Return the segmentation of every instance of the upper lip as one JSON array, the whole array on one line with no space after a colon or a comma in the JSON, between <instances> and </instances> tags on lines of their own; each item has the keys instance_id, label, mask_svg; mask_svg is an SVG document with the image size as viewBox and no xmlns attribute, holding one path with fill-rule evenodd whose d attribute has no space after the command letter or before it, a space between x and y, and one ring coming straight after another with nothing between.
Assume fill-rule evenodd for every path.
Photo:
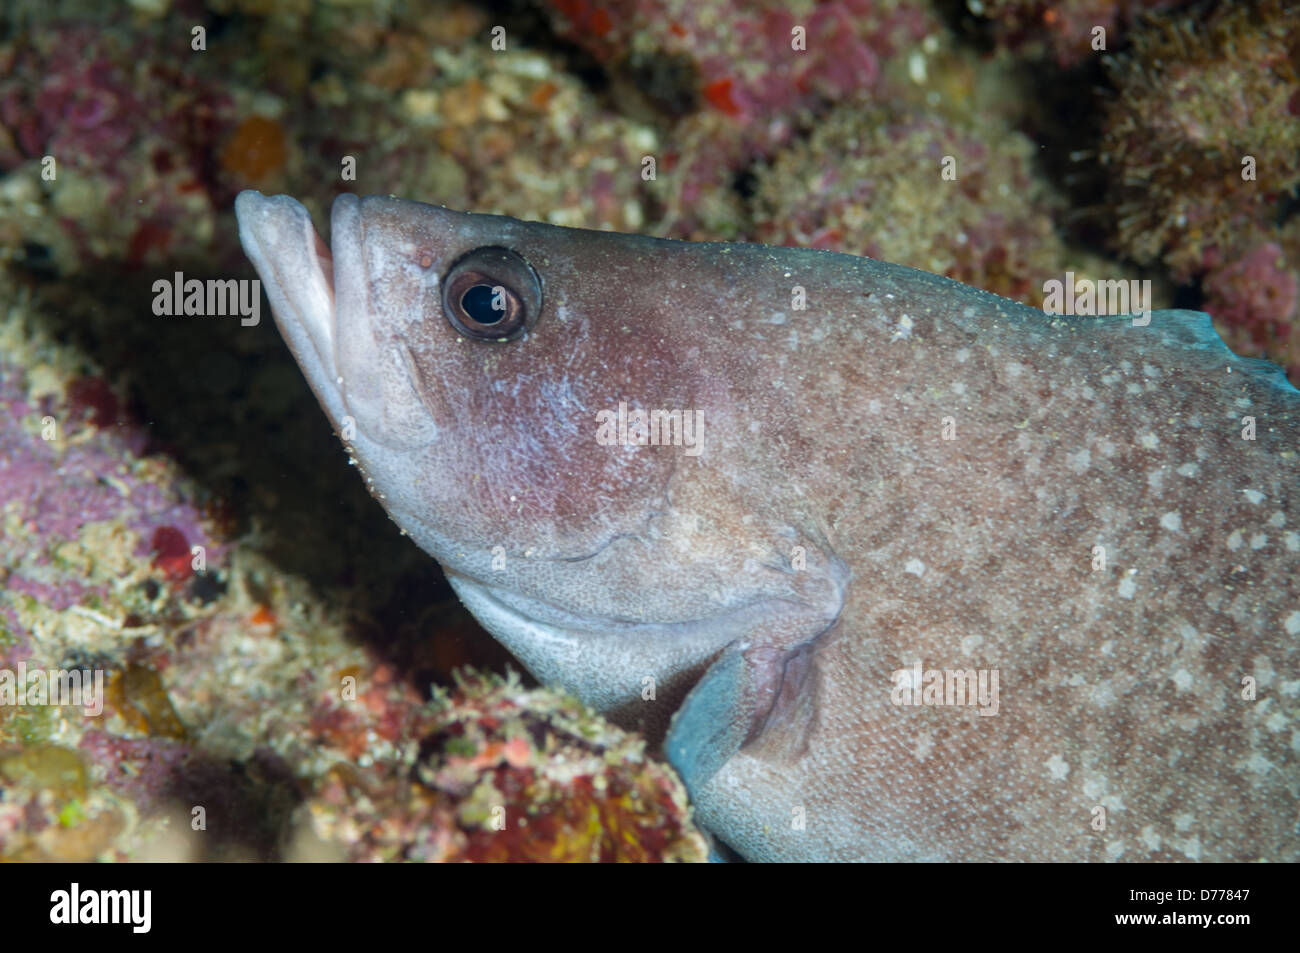
<instances>
[{"instance_id":1,"label":"upper lip","mask_svg":"<svg viewBox=\"0 0 1300 953\"><path fill-rule=\"evenodd\" d=\"M305 343L293 333L295 325L307 335L318 358L325 367L333 371L334 307L333 255L316 231L305 208L289 196L269 196L250 190L240 193L235 202L242 243L265 283L277 320L295 351Z\"/></svg>"},{"instance_id":2,"label":"upper lip","mask_svg":"<svg viewBox=\"0 0 1300 953\"><path fill-rule=\"evenodd\" d=\"M333 256L314 228L307 210L293 198L284 195L266 196L251 190L240 193L235 202L241 242L261 277L279 329L323 405L336 421L343 413L335 351L336 337L336 318Z\"/></svg>"}]
</instances>

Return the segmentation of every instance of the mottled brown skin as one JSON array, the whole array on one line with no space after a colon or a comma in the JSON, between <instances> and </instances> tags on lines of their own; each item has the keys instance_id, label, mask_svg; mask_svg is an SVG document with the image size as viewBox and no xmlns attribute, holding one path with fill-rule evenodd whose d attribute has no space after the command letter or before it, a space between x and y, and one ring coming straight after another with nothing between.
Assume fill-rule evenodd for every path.
<instances>
[{"instance_id":1,"label":"mottled brown skin","mask_svg":"<svg viewBox=\"0 0 1300 953\"><path fill-rule=\"evenodd\" d=\"M855 257L786 248L669 242L472 215L387 198L341 199L333 212L333 262L320 258L306 213L289 199L241 196L241 235L266 284L282 331L380 501L421 546L439 559L468 606L534 673L656 737L673 721L664 748L688 781L701 822L749 859L1294 860L1300 852L1297 642L1300 638L1300 394L1206 336L1204 315L1157 311L1146 328L1126 318L1057 318L932 275ZM505 246L525 257L543 283L542 311L526 336L506 344L464 340L443 316L438 286L450 263L477 246ZM972 707L901 707L892 703L893 673L920 660L926 669L998 669L1001 705L992 717ZM674 446L610 447L597 443L595 413L628 406L703 411L706 431L698 458ZM1255 417L1255 440L1242 439L1242 417ZM806 310L791 307L796 285L807 291Z\"/></svg>"}]
</instances>

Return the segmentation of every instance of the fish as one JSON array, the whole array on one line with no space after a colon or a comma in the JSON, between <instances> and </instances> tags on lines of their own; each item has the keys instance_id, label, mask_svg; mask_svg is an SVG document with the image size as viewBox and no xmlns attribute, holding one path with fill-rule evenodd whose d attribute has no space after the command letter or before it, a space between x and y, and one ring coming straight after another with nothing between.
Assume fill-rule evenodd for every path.
<instances>
[{"instance_id":1,"label":"fish","mask_svg":"<svg viewBox=\"0 0 1300 953\"><path fill-rule=\"evenodd\" d=\"M377 196L339 195L332 207L328 248L294 198L245 191L235 201L241 242L264 284L279 330L372 494L419 547L436 559L466 607L532 674L646 736L682 775L698 821L726 852L750 861L1293 861L1300 857L1300 672L1300 396L1275 366L1229 352L1204 313L1182 310L1085 317L1049 313L919 270L829 251L735 243L696 243L555 226Z\"/></svg>"}]
</instances>

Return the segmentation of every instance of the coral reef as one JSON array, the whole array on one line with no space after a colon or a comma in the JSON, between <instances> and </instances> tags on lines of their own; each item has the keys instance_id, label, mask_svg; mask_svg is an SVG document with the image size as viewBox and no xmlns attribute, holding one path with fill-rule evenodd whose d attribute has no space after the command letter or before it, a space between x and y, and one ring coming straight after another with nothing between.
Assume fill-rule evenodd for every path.
<instances>
[{"instance_id":1,"label":"coral reef","mask_svg":"<svg viewBox=\"0 0 1300 953\"><path fill-rule=\"evenodd\" d=\"M760 174L755 201L755 234L764 242L841 250L919 267L1033 304L1042 304L1042 277L1063 269L1067 256L1053 224L1061 202L1037 180L1033 170L1034 143L997 122L976 126L928 116L904 115L851 103L834 111L807 140L789 149ZM838 157L833 167L824 162L827 154Z\"/></svg>"},{"instance_id":2,"label":"coral reef","mask_svg":"<svg viewBox=\"0 0 1300 953\"><path fill-rule=\"evenodd\" d=\"M1295 323L1300 316L1296 305L1300 289L1300 222L1293 222L1283 233L1285 247L1275 242L1267 242L1248 250L1238 258L1211 270L1202 282L1206 297L1204 306L1225 331L1227 342L1237 353L1265 355L1284 366L1293 381L1300 382L1300 336L1294 333Z\"/></svg>"},{"instance_id":3,"label":"coral reef","mask_svg":"<svg viewBox=\"0 0 1300 953\"><path fill-rule=\"evenodd\" d=\"M1027 57L1049 57L1062 68L1074 67L1093 53L1093 30L1104 29L1107 51L1118 48L1132 23L1142 12L1172 9L1187 4L1191 0L967 0L966 7L974 15L990 22L994 36L999 43Z\"/></svg>"},{"instance_id":4,"label":"coral reef","mask_svg":"<svg viewBox=\"0 0 1300 953\"><path fill-rule=\"evenodd\" d=\"M1209 310L1237 343L1254 342L1274 359L1297 368L1282 328L1295 314L1287 289L1295 285L1300 252L1294 228L1284 225L1286 203L1295 204L1300 176L1300 24L1281 0L1255 0L1202 8L1195 17L1176 15L1150 20L1133 34L1133 47L1112 68L1117 92L1107 101L1100 159L1109 181L1105 214L1114 221L1114 245L1141 264L1161 264L1181 283L1203 278ZM1261 285L1253 290L1243 278L1248 272Z\"/></svg>"},{"instance_id":5,"label":"coral reef","mask_svg":"<svg viewBox=\"0 0 1300 953\"><path fill-rule=\"evenodd\" d=\"M748 127L768 147L787 141L801 112L814 110L819 102L834 102L870 91L881 78L883 61L939 29L927 6L893 0L836 0L820 4L802 0L793 4L765 1L741 6L680 0L552 0L558 33L585 47L614 73L638 77L644 95L669 112L689 112L697 104L732 118L739 127Z\"/></svg>"},{"instance_id":6,"label":"coral reef","mask_svg":"<svg viewBox=\"0 0 1300 953\"><path fill-rule=\"evenodd\" d=\"M218 210L230 203L231 184L222 181L213 153L232 120L230 99L213 78L201 75L202 55L188 49L188 34L157 25L136 31L104 30L84 22L69 20L27 25L14 40L0 47L0 173L6 175L0 197L0 245L23 262L35 257L45 268L61 273L74 273L93 261L112 260L136 267L174 257L201 254L211 244Z\"/></svg>"},{"instance_id":7,"label":"coral reef","mask_svg":"<svg viewBox=\"0 0 1300 953\"><path fill-rule=\"evenodd\" d=\"M642 106L674 120L666 151L658 157L664 173L654 192L666 211L659 233L684 238L737 238L745 234L743 213L731 189L733 178L757 159L767 158L815 121L830 103L871 95L886 101L893 95L887 62L940 32L938 22L927 5L891 0L838 0L736 4L679 0L554 0L550 5L557 32L590 52L612 75L614 93L626 111Z\"/></svg>"},{"instance_id":8,"label":"coral reef","mask_svg":"<svg viewBox=\"0 0 1300 953\"><path fill-rule=\"evenodd\" d=\"M440 692L422 728L423 736L413 760L377 783L344 765L327 773L305 806L320 840L343 846L350 860L527 861L701 861L707 858L706 841L691 827L683 788L667 768L646 756L644 742L610 727L573 702L541 691L526 691L513 679L473 677L461 681L453 692Z\"/></svg>"},{"instance_id":9,"label":"coral reef","mask_svg":"<svg viewBox=\"0 0 1300 953\"><path fill-rule=\"evenodd\" d=\"M1110 178L1108 204L1116 221L1118 245L1139 263L1163 262L1180 277L1188 277L1257 243L1276 226L1279 199L1300 187L1300 123L1296 122L1300 91L1296 68L1300 30L1276 0L1217 7L1199 23L1178 16L1153 21L1135 35L1133 48L1114 68L1117 90L1107 105L1101 160Z\"/></svg>"}]
</instances>

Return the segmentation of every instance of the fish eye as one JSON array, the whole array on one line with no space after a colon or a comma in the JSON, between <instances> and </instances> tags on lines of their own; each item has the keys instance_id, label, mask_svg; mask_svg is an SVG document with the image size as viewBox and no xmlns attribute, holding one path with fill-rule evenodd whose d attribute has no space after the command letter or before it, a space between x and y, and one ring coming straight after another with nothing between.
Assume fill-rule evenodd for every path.
<instances>
[{"instance_id":1,"label":"fish eye","mask_svg":"<svg viewBox=\"0 0 1300 953\"><path fill-rule=\"evenodd\" d=\"M513 340L533 326L540 312L542 301L541 283L528 262L517 253L503 247L485 246L473 250L460 257L448 270L442 281L442 306L447 319L459 333L472 339L497 342Z\"/></svg>"}]
</instances>

